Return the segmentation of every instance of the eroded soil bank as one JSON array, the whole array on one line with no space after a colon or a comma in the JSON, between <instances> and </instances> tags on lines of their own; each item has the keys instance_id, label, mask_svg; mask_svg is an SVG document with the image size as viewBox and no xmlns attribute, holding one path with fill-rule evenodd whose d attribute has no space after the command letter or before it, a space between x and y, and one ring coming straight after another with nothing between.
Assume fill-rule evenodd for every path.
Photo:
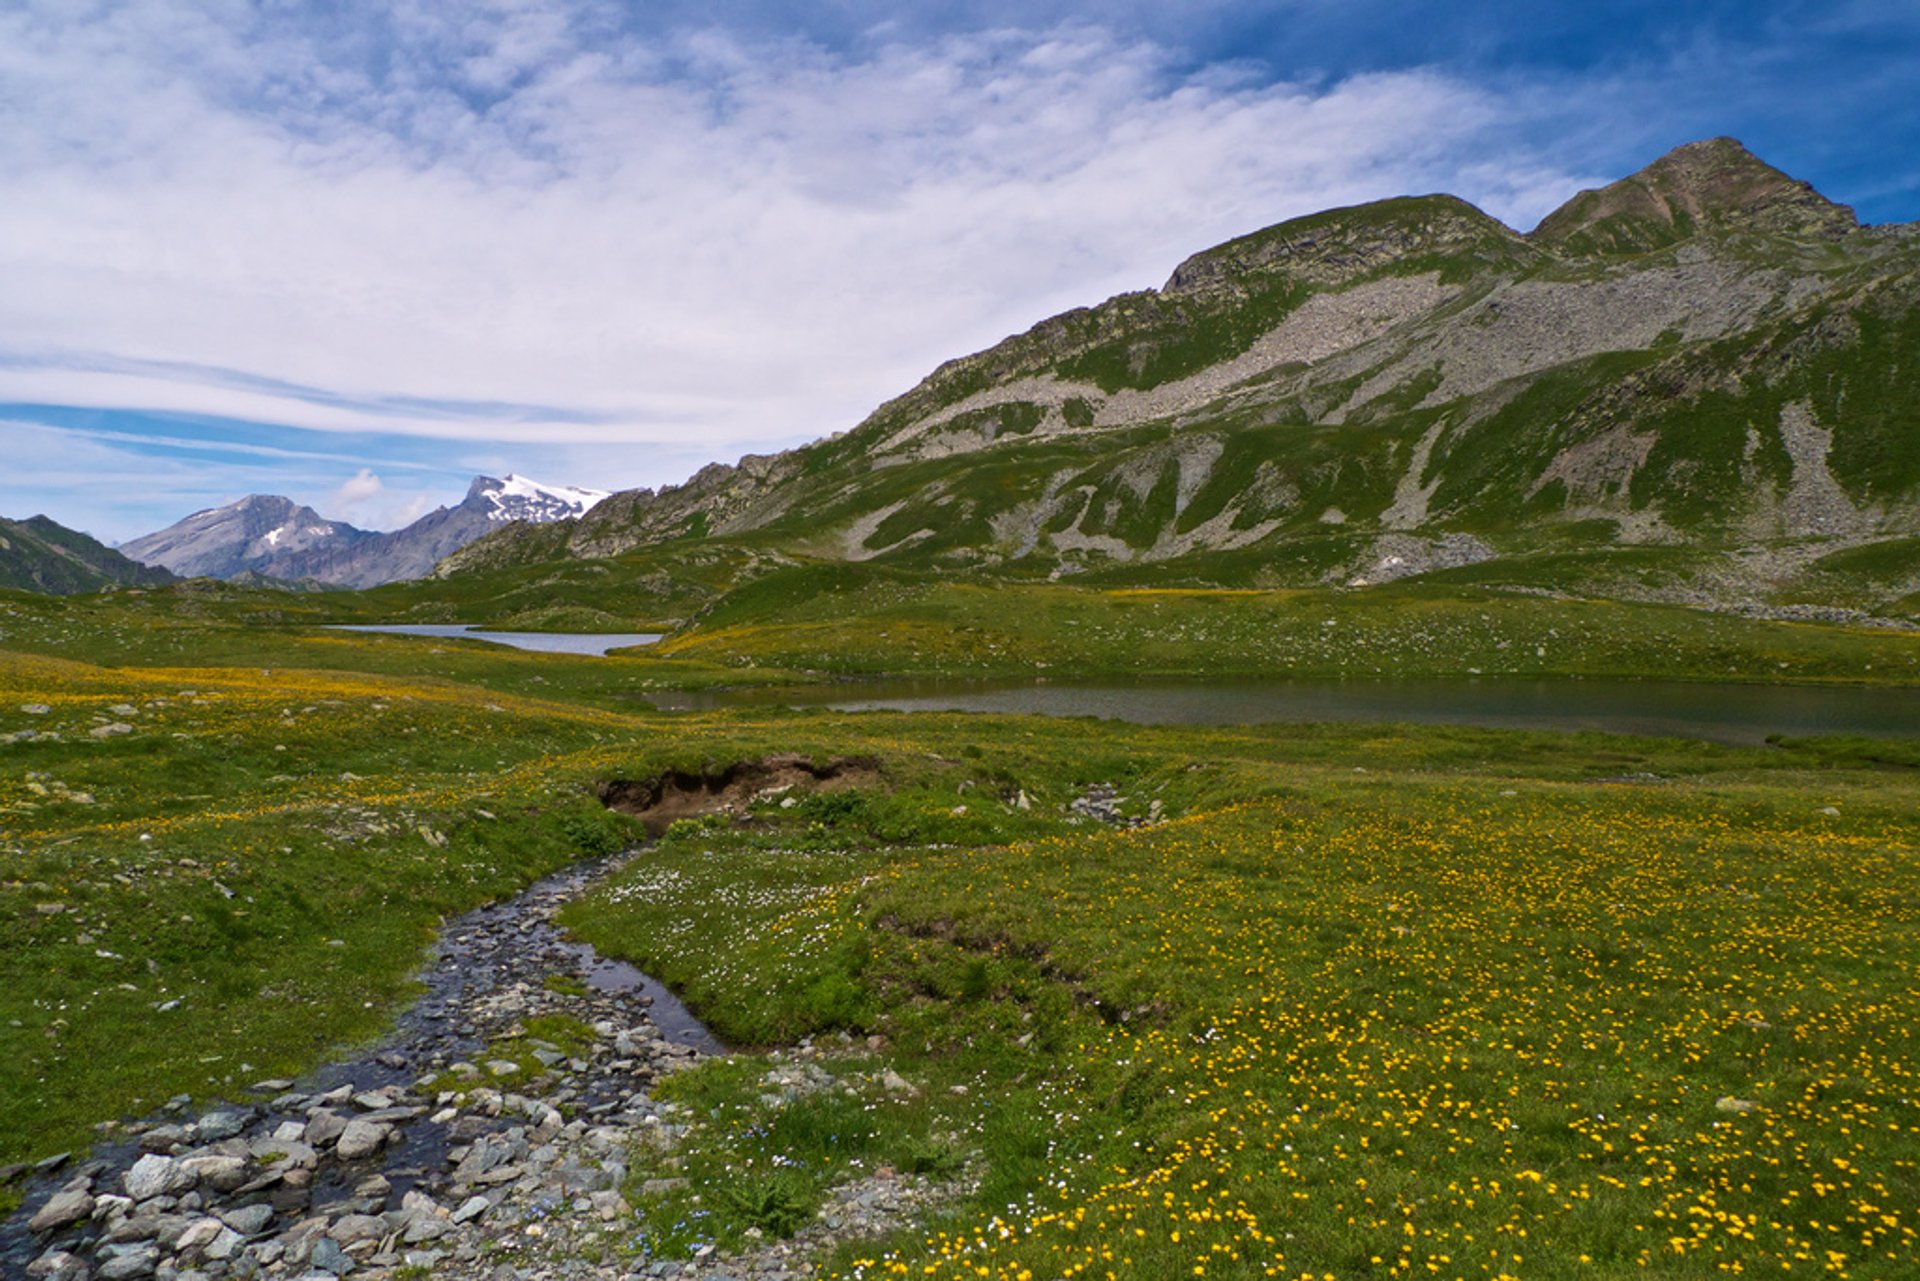
<instances>
[{"instance_id":1,"label":"eroded soil bank","mask_svg":"<svg viewBox=\"0 0 1920 1281\"><path fill-rule=\"evenodd\" d=\"M835 757L820 765L799 754L776 754L696 772L675 770L640 780L615 779L602 781L597 788L598 797L606 807L639 819L656 835L677 819L743 810L751 802L799 788L815 791L830 791L877 784L882 781L878 761L869 757Z\"/></svg>"}]
</instances>

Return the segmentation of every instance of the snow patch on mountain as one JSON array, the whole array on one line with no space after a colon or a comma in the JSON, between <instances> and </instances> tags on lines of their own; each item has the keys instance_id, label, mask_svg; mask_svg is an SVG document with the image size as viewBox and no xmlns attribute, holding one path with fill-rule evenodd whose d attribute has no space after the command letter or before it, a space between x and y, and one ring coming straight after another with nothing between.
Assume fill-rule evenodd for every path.
<instances>
[{"instance_id":1,"label":"snow patch on mountain","mask_svg":"<svg viewBox=\"0 0 1920 1281\"><path fill-rule=\"evenodd\" d=\"M573 486L548 484L510 473L502 480L477 476L469 492L469 501L480 499L489 504L487 520L495 522L522 520L543 523L572 518L583 513L608 496L608 492Z\"/></svg>"}]
</instances>

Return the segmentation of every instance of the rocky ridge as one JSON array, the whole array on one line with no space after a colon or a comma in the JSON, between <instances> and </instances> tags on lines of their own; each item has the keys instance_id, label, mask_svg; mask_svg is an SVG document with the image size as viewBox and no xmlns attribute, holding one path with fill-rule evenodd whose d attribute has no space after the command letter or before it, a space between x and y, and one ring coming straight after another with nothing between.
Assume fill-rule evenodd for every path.
<instances>
[{"instance_id":1,"label":"rocky ridge","mask_svg":"<svg viewBox=\"0 0 1920 1281\"><path fill-rule=\"evenodd\" d=\"M1894 373L1920 357L1920 236L1914 228L1875 228L1724 138L1679 148L1631 177L1576 197L1524 236L1452 196L1400 198L1285 222L1188 258L1162 286L1056 316L981 353L948 362L850 431L786 453L705 468L682 486L619 493L578 519L545 529L494 534L449 557L440 575L572 556L606 557L682 539L769 539L812 556L958 569L1033 566L1066 571L1219 552L1306 547L1321 582L1378 581L1380 562L1453 564L1459 538L1470 537L1496 557L1540 549L1672 546L1747 554L1792 544L1826 552L1920 530L1920 419ZM1756 577L1709 576L1741 597L1793 572L1794 560L1773 558Z\"/></svg>"}]
</instances>

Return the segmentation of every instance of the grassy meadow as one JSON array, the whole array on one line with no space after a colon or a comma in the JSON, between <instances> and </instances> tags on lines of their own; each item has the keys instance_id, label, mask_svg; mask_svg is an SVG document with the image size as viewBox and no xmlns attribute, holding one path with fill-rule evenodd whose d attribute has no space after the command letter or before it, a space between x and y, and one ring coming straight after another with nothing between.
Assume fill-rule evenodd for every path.
<instances>
[{"instance_id":1,"label":"grassy meadow","mask_svg":"<svg viewBox=\"0 0 1920 1281\"><path fill-rule=\"evenodd\" d=\"M300 1070L386 1025L438 921L642 833L592 799L596 781L711 769L777 752L874 758L878 778L853 790L763 797L740 815L685 819L564 918L580 935L668 981L738 1054L663 1083L695 1123L680 1152L635 1152L633 1257L681 1257L795 1231L843 1185L886 1169L949 1189L931 1220L827 1255L830 1274L865 1277L1704 1277L1736 1273L1889 1277L1919 1274L1920 744L1814 739L1751 748L1603 736L1384 726L1153 728L1080 720L777 711L671 716L648 710L645 689L874 670L1159 670L1183 653L1221 673L1429 654L1427 669L1912 681L1910 636L1430 588L1337 595L938 586L772 577L655 653L588 659L316 630L350 608L241 592L0 601L0 1167L86 1143L96 1123ZM769 1093L762 1050L811 1044L835 1088ZM1070 807L1095 784L1112 784L1134 828L1095 822Z\"/></svg>"}]
</instances>

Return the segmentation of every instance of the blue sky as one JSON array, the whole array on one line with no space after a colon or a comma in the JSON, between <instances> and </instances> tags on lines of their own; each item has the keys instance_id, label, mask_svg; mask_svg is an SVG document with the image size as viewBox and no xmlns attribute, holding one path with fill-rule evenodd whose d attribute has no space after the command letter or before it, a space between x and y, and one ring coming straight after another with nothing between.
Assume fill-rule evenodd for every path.
<instances>
[{"instance_id":1,"label":"blue sky","mask_svg":"<svg viewBox=\"0 0 1920 1281\"><path fill-rule=\"evenodd\" d=\"M1292 215L1401 193L1452 190L1523 230L1577 189L1620 177L1681 142L1725 133L1874 222L1920 220L1920 6L1908 0L1802 3L1390 3L1380 0L837 3L344 0L27 2L0 11L0 173L0 515L40 513L117 541L249 492L280 492L367 527L391 527L459 495L476 471L611 488L678 482L706 462L777 449L848 427L938 364L1065 308L1159 283L1187 253Z\"/></svg>"}]
</instances>

